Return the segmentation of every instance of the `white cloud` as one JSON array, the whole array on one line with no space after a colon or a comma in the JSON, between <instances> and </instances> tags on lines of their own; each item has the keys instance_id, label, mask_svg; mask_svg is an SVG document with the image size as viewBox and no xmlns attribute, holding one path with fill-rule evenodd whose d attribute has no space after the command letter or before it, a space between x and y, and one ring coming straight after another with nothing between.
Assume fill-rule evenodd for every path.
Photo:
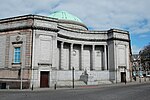
<instances>
[{"instance_id":1,"label":"white cloud","mask_svg":"<svg viewBox=\"0 0 150 100\"><path fill-rule=\"evenodd\" d=\"M67 0L66 3L62 3L62 4L55 8L55 10L59 10L62 9L67 10L82 19L85 24L91 27L94 27L94 29L102 29L117 28L121 28L128 27L128 28L131 32L132 33L140 33L149 32L150 30L148 27L146 27L140 28L138 21L145 19L148 20L148 25L146 26L149 26L150 22L150 14L148 10L149 9L150 1L148 0L139 0L141 1L133 0L126 0L122 1L118 0L84 0L80 1L74 0Z\"/></svg>"},{"instance_id":2,"label":"white cloud","mask_svg":"<svg viewBox=\"0 0 150 100\"><path fill-rule=\"evenodd\" d=\"M7 17L20 15L25 14L30 14L45 13L49 13L53 8L53 7L57 6L58 3L59 5L60 0L54 0L56 1L52 0L3 0L5 1L1 1L0 6L1 14L0 12L0 17L2 18Z\"/></svg>"},{"instance_id":3,"label":"white cloud","mask_svg":"<svg viewBox=\"0 0 150 100\"><path fill-rule=\"evenodd\" d=\"M132 45L131 47L133 55L134 54L138 54L139 52L142 48L135 46L137 45Z\"/></svg>"},{"instance_id":4,"label":"white cloud","mask_svg":"<svg viewBox=\"0 0 150 100\"><path fill-rule=\"evenodd\" d=\"M58 10L65 10L80 18L90 29L99 30L103 30L112 28L116 28L127 29L130 33L135 34L139 34L140 38L144 38L149 34L142 34L145 33L150 33L150 15L149 11L150 7L150 0L1 0L0 4L0 8L1 12L0 15L0 19L3 18L27 14L39 14L47 16L52 12ZM132 47L132 52L134 53L138 53L141 48L138 45L144 44L140 43L142 44L135 43L139 40L133 40L134 44Z\"/></svg>"},{"instance_id":5,"label":"white cloud","mask_svg":"<svg viewBox=\"0 0 150 100\"><path fill-rule=\"evenodd\" d=\"M19 15L32 13L33 14L38 14L49 15L50 12L58 10L66 10L71 13L78 17L89 27L93 27L93 29L104 30L102 29L119 28L128 28L131 34L132 33L141 33L150 32L150 27L149 29L150 23L150 15L149 10L150 6L150 0L2 0L0 4L0 9L1 11L0 16L1 18ZM140 21L144 19L146 19L148 23L147 24L147 25L141 28L140 23L141 25Z\"/></svg>"}]
</instances>

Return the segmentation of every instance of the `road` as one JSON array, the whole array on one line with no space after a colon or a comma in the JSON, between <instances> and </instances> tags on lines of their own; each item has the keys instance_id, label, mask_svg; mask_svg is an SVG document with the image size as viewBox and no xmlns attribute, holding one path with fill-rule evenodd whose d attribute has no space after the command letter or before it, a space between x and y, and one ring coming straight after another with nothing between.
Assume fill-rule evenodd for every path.
<instances>
[{"instance_id":1,"label":"road","mask_svg":"<svg viewBox=\"0 0 150 100\"><path fill-rule=\"evenodd\" d=\"M127 85L112 86L100 87L94 87L86 88L88 87L73 89L67 89L51 90L33 91L0 91L0 100L150 100L150 83L143 83L145 84Z\"/></svg>"}]
</instances>

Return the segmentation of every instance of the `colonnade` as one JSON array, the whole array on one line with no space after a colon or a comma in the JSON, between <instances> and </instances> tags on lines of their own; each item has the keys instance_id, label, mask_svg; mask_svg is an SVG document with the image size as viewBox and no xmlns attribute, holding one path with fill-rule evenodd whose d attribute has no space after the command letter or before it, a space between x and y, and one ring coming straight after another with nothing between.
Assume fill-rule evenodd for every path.
<instances>
[{"instance_id":1,"label":"colonnade","mask_svg":"<svg viewBox=\"0 0 150 100\"><path fill-rule=\"evenodd\" d=\"M91 55L90 53L91 57L90 55L91 59L91 61L89 70L97 70L95 66L96 66L95 59L96 61L95 57L96 53L95 50L96 46L100 46L103 47L103 52L101 56L103 57L101 57L102 59L102 68L98 69L99 70L108 70L107 61L107 45L96 45L92 44L94 45L88 45L88 46L92 47L90 51ZM80 55L79 66L78 70L85 70L86 68L85 63L87 63L83 60L85 59L84 56L85 58L84 54L84 48L86 45L87 44L78 44L80 47ZM77 45L73 43L66 43L69 44L69 66L68 70L69 70L73 69L71 68L76 66L73 66L73 63L74 62L73 57L74 53L77 53L75 52L74 51L74 45ZM63 58L64 60L63 56L66 56L64 52L64 42L59 42L60 44L60 49L59 47L60 51L60 61L59 68L60 70L64 68L64 62Z\"/></svg>"}]
</instances>

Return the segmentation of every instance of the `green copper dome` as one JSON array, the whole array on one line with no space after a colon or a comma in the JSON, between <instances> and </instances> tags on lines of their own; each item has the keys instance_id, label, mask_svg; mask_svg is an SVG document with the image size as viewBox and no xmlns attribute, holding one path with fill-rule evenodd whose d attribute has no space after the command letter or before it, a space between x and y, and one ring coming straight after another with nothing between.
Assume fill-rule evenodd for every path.
<instances>
[{"instance_id":1,"label":"green copper dome","mask_svg":"<svg viewBox=\"0 0 150 100\"><path fill-rule=\"evenodd\" d=\"M64 20L69 20L78 22L83 23L80 19L75 16L71 14L66 11L58 11L51 13L49 17L56 18Z\"/></svg>"}]
</instances>

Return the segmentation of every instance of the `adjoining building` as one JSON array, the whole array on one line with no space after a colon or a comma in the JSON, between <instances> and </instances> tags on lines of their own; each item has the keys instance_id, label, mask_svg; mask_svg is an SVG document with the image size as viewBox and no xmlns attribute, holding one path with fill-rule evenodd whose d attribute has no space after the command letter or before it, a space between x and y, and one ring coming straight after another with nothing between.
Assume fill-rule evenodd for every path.
<instances>
[{"instance_id":1,"label":"adjoining building","mask_svg":"<svg viewBox=\"0 0 150 100\"><path fill-rule=\"evenodd\" d=\"M75 69L74 73L75 85L95 85L107 83L114 83L119 82L130 81L131 74L130 61L130 39L129 32L127 31L117 29L113 29L102 31L97 31L89 30L80 19L65 11L59 11L52 13L49 17L44 16L34 15L27 15L2 19L0 21L0 83L5 83L11 88L16 88L20 87L20 82L23 81L23 88L36 87L52 87L56 84L58 86L72 86L72 68Z\"/></svg>"},{"instance_id":2,"label":"adjoining building","mask_svg":"<svg viewBox=\"0 0 150 100\"><path fill-rule=\"evenodd\" d=\"M132 73L134 77L136 76L143 77L147 77L145 76L150 75L150 64L149 60L145 59L147 60L141 61L142 60L140 55L138 54L132 54L132 61L133 65L132 69Z\"/></svg>"},{"instance_id":3,"label":"adjoining building","mask_svg":"<svg viewBox=\"0 0 150 100\"><path fill-rule=\"evenodd\" d=\"M133 72L132 73L134 77L139 76L143 76L142 71L142 67L140 65L140 58L139 54L133 54L132 57L133 66L132 69Z\"/></svg>"}]
</instances>

